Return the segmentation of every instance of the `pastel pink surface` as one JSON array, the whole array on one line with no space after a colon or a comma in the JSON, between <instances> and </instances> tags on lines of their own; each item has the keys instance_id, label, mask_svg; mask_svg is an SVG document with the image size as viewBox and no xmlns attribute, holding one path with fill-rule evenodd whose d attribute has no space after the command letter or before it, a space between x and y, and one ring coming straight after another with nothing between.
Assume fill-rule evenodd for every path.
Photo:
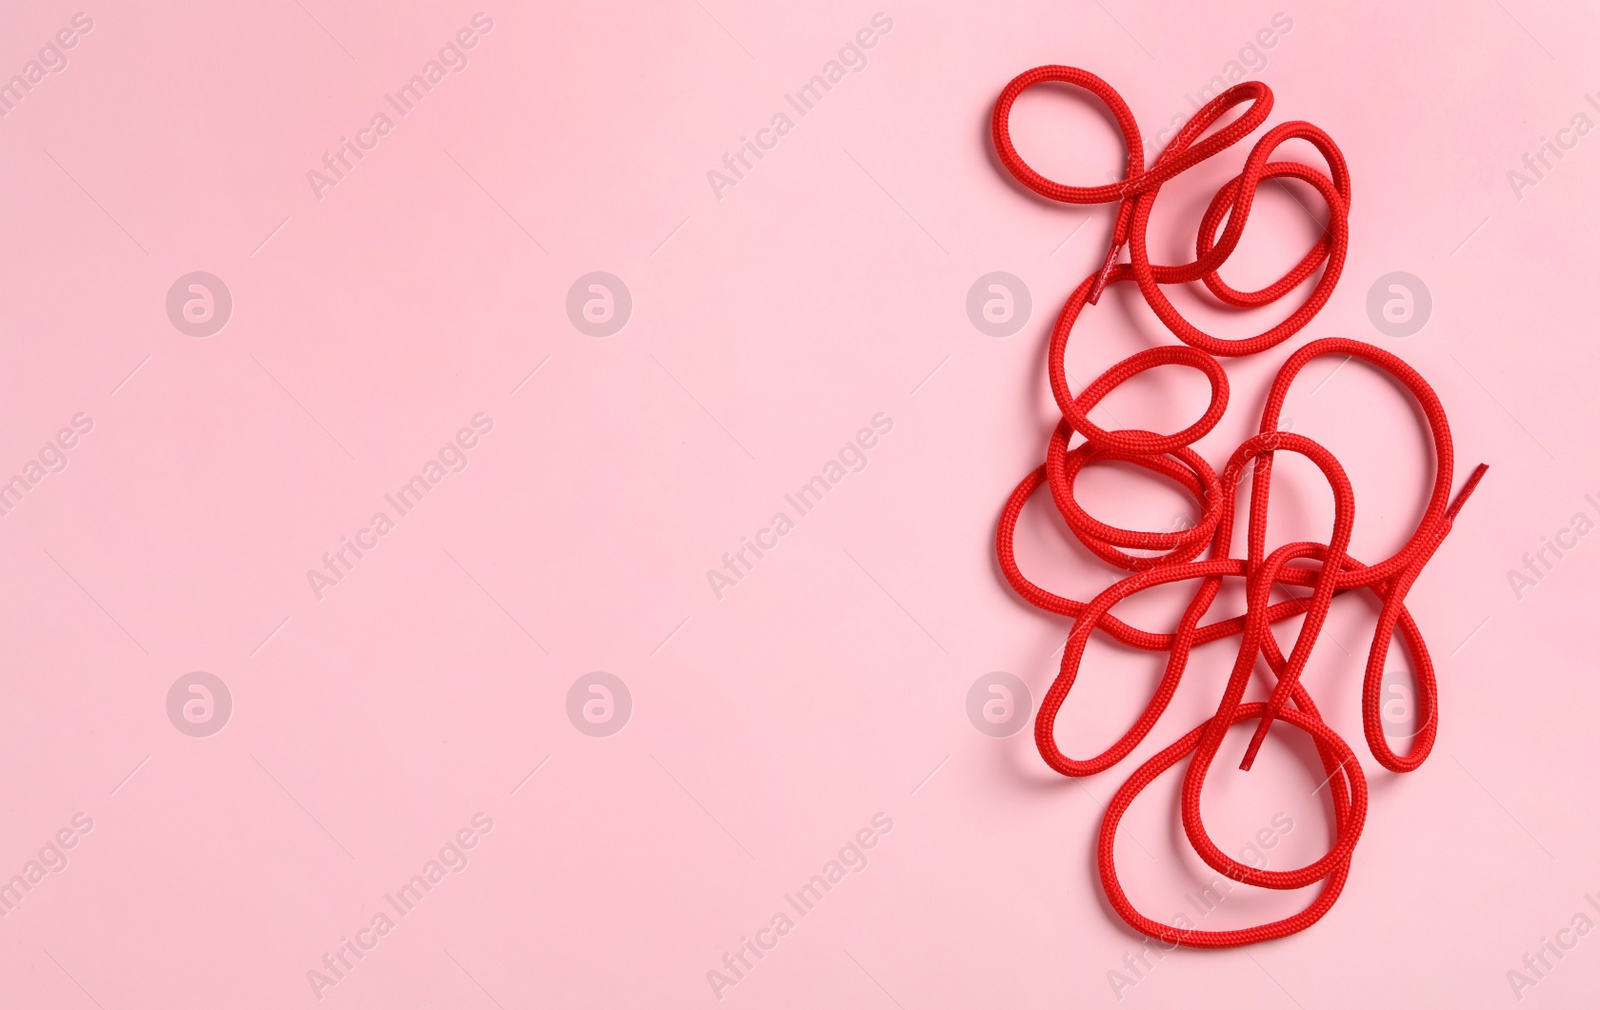
<instances>
[{"instance_id":1,"label":"pastel pink surface","mask_svg":"<svg viewBox=\"0 0 1600 1010\"><path fill-rule=\"evenodd\" d=\"M1329 11L1251 5L921 4L884 9L843 4L508 5L409 115L386 101L475 18L475 6L115 4L0 121L7 184L0 188L0 477L20 471L77 414L94 425L0 522L7 728L0 736L0 882L18 873L80 812L94 825L0 922L0 983L14 1007L715 1006L725 957L784 912L794 928L719 997L748 1006L1497 1006L1517 1001L1509 971L1582 912L1600 880L1591 790L1599 540L1579 538L1530 589L1507 578L1581 513L1600 520L1589 334L1600 139L1583 139L1535 173L1523 156L1595 108L1583 64L1600 24L1593 9L1364 5ZM1233 404L1199 449L1217 466L1254 426L1270 375L1306 339L1346 335L1399 353L1433 384L1451 414L1461 480L1480 459L1493 468L1409 598L1441 674L1440 743L1420 772L1392 777L1364 754L1358 694L1373 606L1341 601L1305 678L1330 721L1363 756L1374 799L1344 897L1311 931L1245 952L1177 952L1134 972L1140 941L1105 905L1093 867L1101 807L1134 766L1210 714L1233 656L1227 642L1201 649L1171 711L1122 769L1075 784L1045 769L1027 733L994 740L967 720L967 691L982 674L1009 670L1042 696L1069 628L1016 600L991 560L994 522L1007 493L1042 457L1054 414L1042 367L1047 328L1069 289L1102 261L1113 209L1045 205L1005 178L988 147L988 111L1006 80L1043 62L1086 67L1123 93L1151 141L1278 16L1290 23L1248 75L1275 90L1273 123L1305 118L1335 136L1354 174L1350 257L1333 300L1305 332L1274 352L1228 364ZM1309 367L1284 413L1344 461L1357 491L1355 557L1383 557L1414 524L1433 471L1415 410L1376 372L1327 360ZM1294 731L1278 728L1252 773L1218 772L1205 814L1218 843L1237 852L1273 824L1273 868L1308 863L1327 847L1326 795ZM1140 908L1221 929L1287 913L1310 896L1233 893L1202 917L1191 900L1213 877L1181 841L1170 775L1130 812L1117 857ZM1031 94L1017 105L1017 142L1053 178L1098 184L1122 151L1097 108L1069 94ZM1070 754L1103 750L1148 697L1160 660L1096 642L1059 730ZM1317 236L1315 195L1266 187L1227 277L1243 288L1273 278ZM1077 386L1134 348L1172 339L1123 285L1084 317L1069 356ZM1040 499L1023 521L1024 569L1083 599L1116 576L1073 545ZM1106 401L1123 426L1177 430L1204 409L1201 379L1167 368ZM1084 500L1097 517L1155 530L1186 506L1168 487L1109 471L1085 477ZM1242 146L1163 194L1152 230L1158 259L1186 258L1205 199L1243 160ZM999 339L968 321L968 287L992 270L1019 276L1033 296L1029 324ZM226 328L196 339L168 319L168 288L193 270L221 277L234 298ZM1386 337L1368 319L1368 288L1394 270L1425 281L1433 315L1415 336ZM168 688L194 670L221 678L234 707L221 733L188 737L167 716ZM633 310L620 333L589 337L568 318L568 288L595 270L623 279ZM1320 537L1332 511L1324 484L1286 462L1274 502L1274 538ZM568 689L595 670L625 682L633 712L620 734L591 738L568 717ZM41 3L0 14L0 80L23 70L75 11ZM1585 940L1522 995L1566 1007L1600 985L1599 939ZM878 415L892 423L850 475L803 517L786 501ZM385 902L480 813L494 824L408 915ZM493 426L406 516L386 501L477 416ZM795 526L720 599L706 577L782 511ZM803 116L786 101L864 28L867 59ZM320 996L307 972L387 910L395 927ZM862 864L804 915L785 900L867 829ZM395 526L320 594L307 577L382 511ZM307 178L381 111L394 126L335 186ZM707 176L781 112L794 126L732 186ZM1235 320L1183 301L1228 336L1263 330L1283 307ZM1153 626L1181 600L1132 605Z\"/></svg>"}]
</instances>

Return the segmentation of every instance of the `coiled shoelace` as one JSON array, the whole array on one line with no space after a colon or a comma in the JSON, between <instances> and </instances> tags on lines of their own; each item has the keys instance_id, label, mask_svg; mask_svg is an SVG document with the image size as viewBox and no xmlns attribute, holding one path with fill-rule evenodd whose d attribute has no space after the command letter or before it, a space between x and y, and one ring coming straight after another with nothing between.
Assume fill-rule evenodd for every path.
<instances>
[{"instance_id":1,"label":"coiled shoelace","mask_svg":"<svg viewBox=\"0 0 1600 1010\"><path fill-rule=\"evenodd\" d=\"M1024 186L1049 199L1074 204L1120 203L1111 248L1103 267L1074 288L1055 324L1048 349L1048 378L1062 417L1049 443L1046 461L1015 487L1000 517L995 545L1007 581L1029 604L1076 619L1056 678L1038 709L1034 741L1049 767L1079 778L1110 769L1143 741L1174 695L1194 646L1239 635L1237 659L1215 714L1137 769L1108 804L1097 845L1100 876L1108 901L1132 928L1162 942L1203 948L1234 947L1289 935L1311 926L1333 905L1344 885L1368 807L1368 783L1353 750L1323 719L1299 679L1335 596L1358 587L1371 591L1381 604L1366 667L1362 707L1366 743L1379 764L1394 773L1415 770L1431 751L1437 728L1436 683L1428 649L1403 600L1487 468L1479 465L1452 502L1453 446L1446 416L1435 393L1414 369L1381 348L1348 339L1313 340L1290 356L1270 386L1258 433L1238 446L1220 476L1189 446L1213 429L1227 406L1228 383L1219 358L1251 355L1273 347L1302 329L1325 304L1340 276L1347 250L1350 177L1342 154L1329 136L1309 122L1288 122L1271 129L1252 147L1241 172L1217 191L1201 220L1193 263L1151 264L1145 234L1160 186L1246 137L1265 121L1273 104L1272 92L1258 81L1236 85L1198 110L1147 170L1138 126L1123 99L1098 76L1069 66L1044 66L1025 72L1006 85L993 110L993 140L1002 163ZM1354 492L1342 466L1328 450L1305 436L1278 430L1280 410L1294 380L1308 362L1324 355L1349 355L1388 372L1415 397L1430 428L1436 461L1435 485L1416 529L1397 554L1373 565L1347 555L1354 517ZM1214 844L1201 818L1201 795L1210 769L1232 725L1258 721L1240 767L1249 770L1271 725L1284 722L1311 736L1331 789L1335 838L1325 856L1299 869L1272 872L1235 861ZM1206 864L1232 881L1286 891L1326 882L1307 908L1285 918L1245 929L1211 931L1177 928L1143 916L1129 901L1117 877L1113 843L1118 824L1135 797L1160 774L1187 759L1179 807L1186 838ZM1129 152L1127 176L1117 184L1081 188L1050 181L1025 164L1009 138L1009 115L1019 93L1044 81L1069 84L1093 93L1111 109ZM1089 637L1096 629L1135 649L1169 653L1164 675L1136 723L1102 755L1080 760L1063 755L1055 739L1055 720L1075 680ZM1300 180L1318 190L1329 209L1328 226L1312 248L1277 281L1253 293L1232 288L1217 273L1239 243L1259 184L1272 178ZM1063 358L1074 322L1108 285L1131 280L1181 345L1159 346L1130 355L1075 394L1069 390ZM1068 529L1095 555L1131 573L1085 604L1052 593L1027 580L1016 564L1013 533L1031 494L1045 484ZM1088 515L1074 499L1074 481L1085 466L1106 460L1128 463L1173 480L1196 501L1202 516L1192 528L1176 532L1144 532L1113 527ZM1174 434L1099 428L1086 414L1126 379L1160 365L1184 365L1204 373L1212 388L1209 407L1196 423ZM1266 531L1274 453L1300 453L1318 466L1334 493L1334 521L1327 543L1293 542L1267 552ZM1248 339L1224 339L1202 332L1179 314L1160 287L1199 281L1222 303L1242 309L1267 306L1302 284L1321 266L1322 272L1306 301L1283 321ZM1397 630L1414 672L1418 732L1407 755L1391 750L1382 726L1382 678L1392 636ZM1112 606L1146 588L1197 579L1196 593L1171 634L1141 630L1110 615ZM1229 619L1201 623L1226 578L1244 579L1247 610ZM1239 480L1253 464L1245 559L1229 557ZM1328 164L1326 173L1298 163L1267 160L1290 139L1308 141ZM1242 701L1259 656L1276 676L1266 702ZM1270 626L1300 614L1305 619L1286 657ZM1311 595L1271 603L1273 586L1310 588ZM1224 113L1246 104L1238 117L1201 139ZM1153 557L1128 554L1125 549L1165 552ZM1132 262L1117 262L1125 245Z\"/></svg>"}]
</instances>

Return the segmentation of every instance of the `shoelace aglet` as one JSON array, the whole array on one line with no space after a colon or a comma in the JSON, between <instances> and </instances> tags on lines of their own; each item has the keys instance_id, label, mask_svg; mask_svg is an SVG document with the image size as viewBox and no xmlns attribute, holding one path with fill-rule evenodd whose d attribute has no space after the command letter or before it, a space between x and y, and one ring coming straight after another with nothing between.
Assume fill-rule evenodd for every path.
<instances>
[{"instance_id":1,"label":"shoelace aglet","mask_svg":"<svg viewBox=\"0 0 1600 1010\"><path fill-rule=\"evenodd\" d=\"M1089 304L1097 304L1099 298L1103 292L1109 281L1110 274L1117 264L1117 260L1124 246L1125 242L1119 240L1112 243L1104 263L1089 293L1087 300Z\"/></svg>"},{"instance_id":2,"label":"shoelace aglet","mask_svg":"<svg viewBox=\"0 0 1600 1010\"><path fill-rule=\"evenodd\" d=\"M1446 523L1451 523L1487 472L1488 464L1480 463L1471 474L1444 513L1444 519Z\"/></svg>"},{"instance_id":3,"label":"shoelace aglet","mask_svg":"<svg viewBox=\"0 0 1600 1010\"><path fill-rule=\"evenodd\" d=\"M1262 716L1239 767L1243 771L1249 771L1273 721L1275 714L1270 707Z\"/></svg>"}]
</instances>

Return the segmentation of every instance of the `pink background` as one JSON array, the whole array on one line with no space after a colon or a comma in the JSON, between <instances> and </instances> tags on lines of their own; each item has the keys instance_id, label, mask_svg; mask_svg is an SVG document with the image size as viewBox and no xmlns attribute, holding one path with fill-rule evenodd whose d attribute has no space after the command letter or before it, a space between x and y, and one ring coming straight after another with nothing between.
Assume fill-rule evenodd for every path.
<instances>
[{"instance_id":1,"label":"pink background","mask_svg":"<svg viewBox=\"0 0 1600 1010\"><path fill-rule=\"evenodd\" d=\"M707 975L880 812L893 824L852 874L722 998L727 1005L794 1007L1511 1005L1507 973L1600 891L1594 608L1600 541L1587 538L1519 601L1505 575L1600 494L1592 335L1600 137L1586 139L1520 195L1506 174L1589 104L1600 15L1580 4L1308 5L1089 3L894 5L869 57L720 200L705 177L880 10L856 4L504 4L455 72L319 200L305 175L474 17L474 5L277 0L250 4L107 4L54 72L0 120L0 477L19 471L77 413L94 426L0 524L4 729L0 736L0 881L20 872L81 811L94 826L0 924L0 986L6 1006L107 1009L316 1006L308 974L481 811L494 825L453 872L320 1002L347 1007L715 1006ZM1250 75L1275 89L1273 123L1306 118L1338 139L1354 172L1351 257L1330 305L1291 345L1230 366L1233 408L1199 449L1218 466L1253 425L1270 374L1305 339L1349 335L1399 352L1435 385L1453 420L1461 477L1481 459L1494 469L1409 599L1440 668L1443 722L1434 758L1408 778L1381 773L1360 740L1359 677L1374 608L1341 600L1306 681L1372 776L1373 804L1344 897L1310 932L1245 951L1173 953L1128 988L1109 975L1140 942L1104 904L1093 869L1100 808L1135 765L1210 713L1232 657L1227 642L1203 649L1169 714L1125 766L1074 785L1043 767L1028 733L993 740L967 720L967 690L989 671L1014 672L1042 696L1069 626L1022 605L999 580L990 542L1004 496L1040 460L1053 418L1041 353L1050 317L1103 253L1113 210L1045 205L1003 178L987 145L987 114L1005 81L1036 63L1077 64L1112 82L1152 137L1280 11L1292 24ZM1356 556L1375 561L1410 530L1431 471L1415 411L1375 372L1311 365L1285 413L1344 460L1358 493ZM1218 771L1206 812L1218 844L1236 851L1280 812L1295 825L1270 854L1273 869L1304 864L1326 848L1326 791L1285 729L1250 775ZM1130 813L1118 863L1140 908L1168 921L1211 876L1176 833L1171 775ZM1090 185L1118 166L1120 146L1091 103L1032 93L1017 108L1018 143L1051 176ZM1103 749L1146 698L1160 661L1097 642L1059 728L1069 754ZM878 412L894 425L846 480L719 601L705 579ZM493 431L319 602L305 577L480 411ZM1266 187L1228 276L1242 286L1275 277L1314 237L1315 194ZM1068 361L1080 383L1135 348L1172 339L1120 290L1085 317ZM1026 571L1082 597L1111 581L1035 502L1020 534ZM1107 401L1123 425L1174 430L1203 409L1199 376L1167 368ZM1084 499L1100 517L1158 529L1185 505L1173 489L1106 468L1085 478ZM1239 147L1163 194L1151 234L1160 258L1184 257L1205 199L1244 158ZM1033 293L1032 320L1010 338L981 334L966 317L967 288L991 270L1018 275ZM1390 270L1416 274L1432 293L1432 318L1415 337L1385 337L1367 317L1367 289ZM235 301L227 327L206 339L181 334L165 313L168 288L192 270L220 276ZM221 677L235 706L221 733L191 738L168 721L167 690L191 670ZM621 333L591 338L567 318L567 289L592 270L622 277L634 304ZM634 707L622 733L591 738L568 720L568 688L591 670L621 677ZM22 71L77 8L30 1L0 14L0 79ZM1273 536L1323 536L1330 506L1324 485L1284 465ZM1523 1002L1572 1007L1600 985L1600 934L1581 941ZM1286 913L1307 897L1235 891L1200 925L1226 928ZM1232 337L1263 330L1282 306L1218 326ZM1180 598L1129 607L1154 626Z\"/></svg>"}]
</instances>

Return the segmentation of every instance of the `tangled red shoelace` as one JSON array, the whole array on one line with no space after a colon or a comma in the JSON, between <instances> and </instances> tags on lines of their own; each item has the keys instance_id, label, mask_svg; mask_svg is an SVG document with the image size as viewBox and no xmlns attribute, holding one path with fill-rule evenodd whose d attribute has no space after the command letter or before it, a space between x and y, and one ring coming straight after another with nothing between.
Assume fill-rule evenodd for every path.
<instances>
[{"instance_id":1,"label":"tangled red shoelace","mask_svg":"<svg viewBox=\"0 0 1600 1010\"><path fill-rule=\"evenodd\" d=\"M1010 586L1035 607L1076 619L1057 676L1038 709L1035 742L1046 763L1064 776L1088 776L1113 767L1143 741L1174 695L1194 646L1240 635L1236 661L1216 714L1140 766L1109 802L1099 837L1098 862L1106 898L1129 925L1155 940L1201 948L1233 947L1286 936L1311 926L1334 904L1346 879L1368 805L1368 782L1350 746L1325 723L1299 679L1335 596L1358 587L1371 591L1381 603L1366 668L1362 709L1366 742L1379 764L1393 772L1411 772L1428 757L1437 729L1436 677L1421 633L1403 603L1406 594L1446 535L1459 509L1488 468L1480 464L1450 502L1454 456L1448 421L1436 394L1415 370L1383 349L1348 339L1313 340L1290 356L1270 386L1258 434L1241 443L1220 475L1189 446L1212 430L1227 408L1228 382L1218 357L1247 356L1275 346L1302 329L1325 304L1340 276L1348 245L1349 174L1341 153L1327 133L1304 121L1271 128L1251 149L1242 171L1217 191L1201 220L1193 263L1151 264L1145 234L1160 186L1254 132L1272 110L1272 92L1258 81L1236 85L1199 109L1148 169L1143 168L1141 134L1124 100L1099 77L1074 67L1044 66L1022 73L1003 89L993 113L993 140L1003 165L1025 186L1048 199L1075 204L1120 203L1111 249L1102 268L1075 287L1055 323L1048 350L1048 375L1062 418L1050 440L1046 460L1015 488L1000 516L995 546ZM1291 385L1308 361L1324 355L1349 355L1388 372L1416 398L1431 430L1437 466L1433 490L1415 531L1398 552L1377 564L1364 564L1347 555L1354 517L1354 492L1341 464L1327 449L1302 435L1278 430L1280 411ZM1331 789L1335 819L1333 843L1323 857L1299 869L1272 872L1235 861L1214 844L1201 819L1201 797L1207 774L1232 725L1258 721L1240 767L1248 770L1274 721L1290 724L1312 737ZM1325 882L1313 902L1296 914L1255 927L1223 931L1182 929L1149 919L1132 906L1117 877L1113 842L1119 822L1137 794L1162 773L1187 758L1180 803L1183 829L1201 859L1232 881L1286 891ZM1009 138L1009 115L1020 92L1045 81L1069 84L1093 93L1111 109L1130 153L1124 181L1096 187L1072 187L1046 179L1023 162ZM1075 681L1089 636L1097 629L1136 649L1169 653L1164 675L1136 723L1104 753L1081 761L1062 754L1055 739L1055 720ZM1259 184L1273 178L1300 180L1318 190L1330 210L1327 229L1306 255L1277 281L1255 292L1236 291L1217 274L1238 244ZM1027 499L1045 483L1065 523L1086 548L1110 564L1133 572L1085 604L1051 593L1025 578L1015 561L1014 530ZM1064 356L1074 322L1108 285L1130 280L1181 345L1160 346L1132 354L1075 394L1068 389ZM1102 461L1126 462L1173 480L1197 502L1202 518L1189 530L1158 533L1117 528L1090 517L1074 499L1074 481L1085 466ZM1202 418L1176 434L1098 428L1086 415L1111 390L1138 373L1162 365L1187 365L1208 377L1213 395ZM1266 531L1273 457L1278 450L1302 454L1320 469L1335 496L1333 529L1326 543L1293 542L1267 552ZM1280 323L1248 339L1223 339L1203 332L1182 318L1160 287L1200 281L1221 303L1243 309L1272 304L1322 267L1307 301ZM1412 662L1419 730L1407 755L1391 750L1381 723L1382 676L1395 630ZM1200 584L1173 633L1143 631L1110 615L1113 605L1146 588L1192 579ZM1225 578L1244 578L1247 607L1242 615L1201 625ZM1236 488L1253 464L1245 559L1231 557ZM1290 139L1307 140L1327 162L1328 173L1297 163L1267 159ZM1259 655L1276 676L1266 702L1242 701ZM1286 657L1270 625L1303 613L1305 620ZM1273 586L1310 587L1311 596L1271 603ZM1241 115L1201 139L1231 108L1248 104ZM1166 552L1152 557L1129 554L1125 549ZM1125 245L1132 262L1117 262Z\"/></svg>"}]
</instances>

